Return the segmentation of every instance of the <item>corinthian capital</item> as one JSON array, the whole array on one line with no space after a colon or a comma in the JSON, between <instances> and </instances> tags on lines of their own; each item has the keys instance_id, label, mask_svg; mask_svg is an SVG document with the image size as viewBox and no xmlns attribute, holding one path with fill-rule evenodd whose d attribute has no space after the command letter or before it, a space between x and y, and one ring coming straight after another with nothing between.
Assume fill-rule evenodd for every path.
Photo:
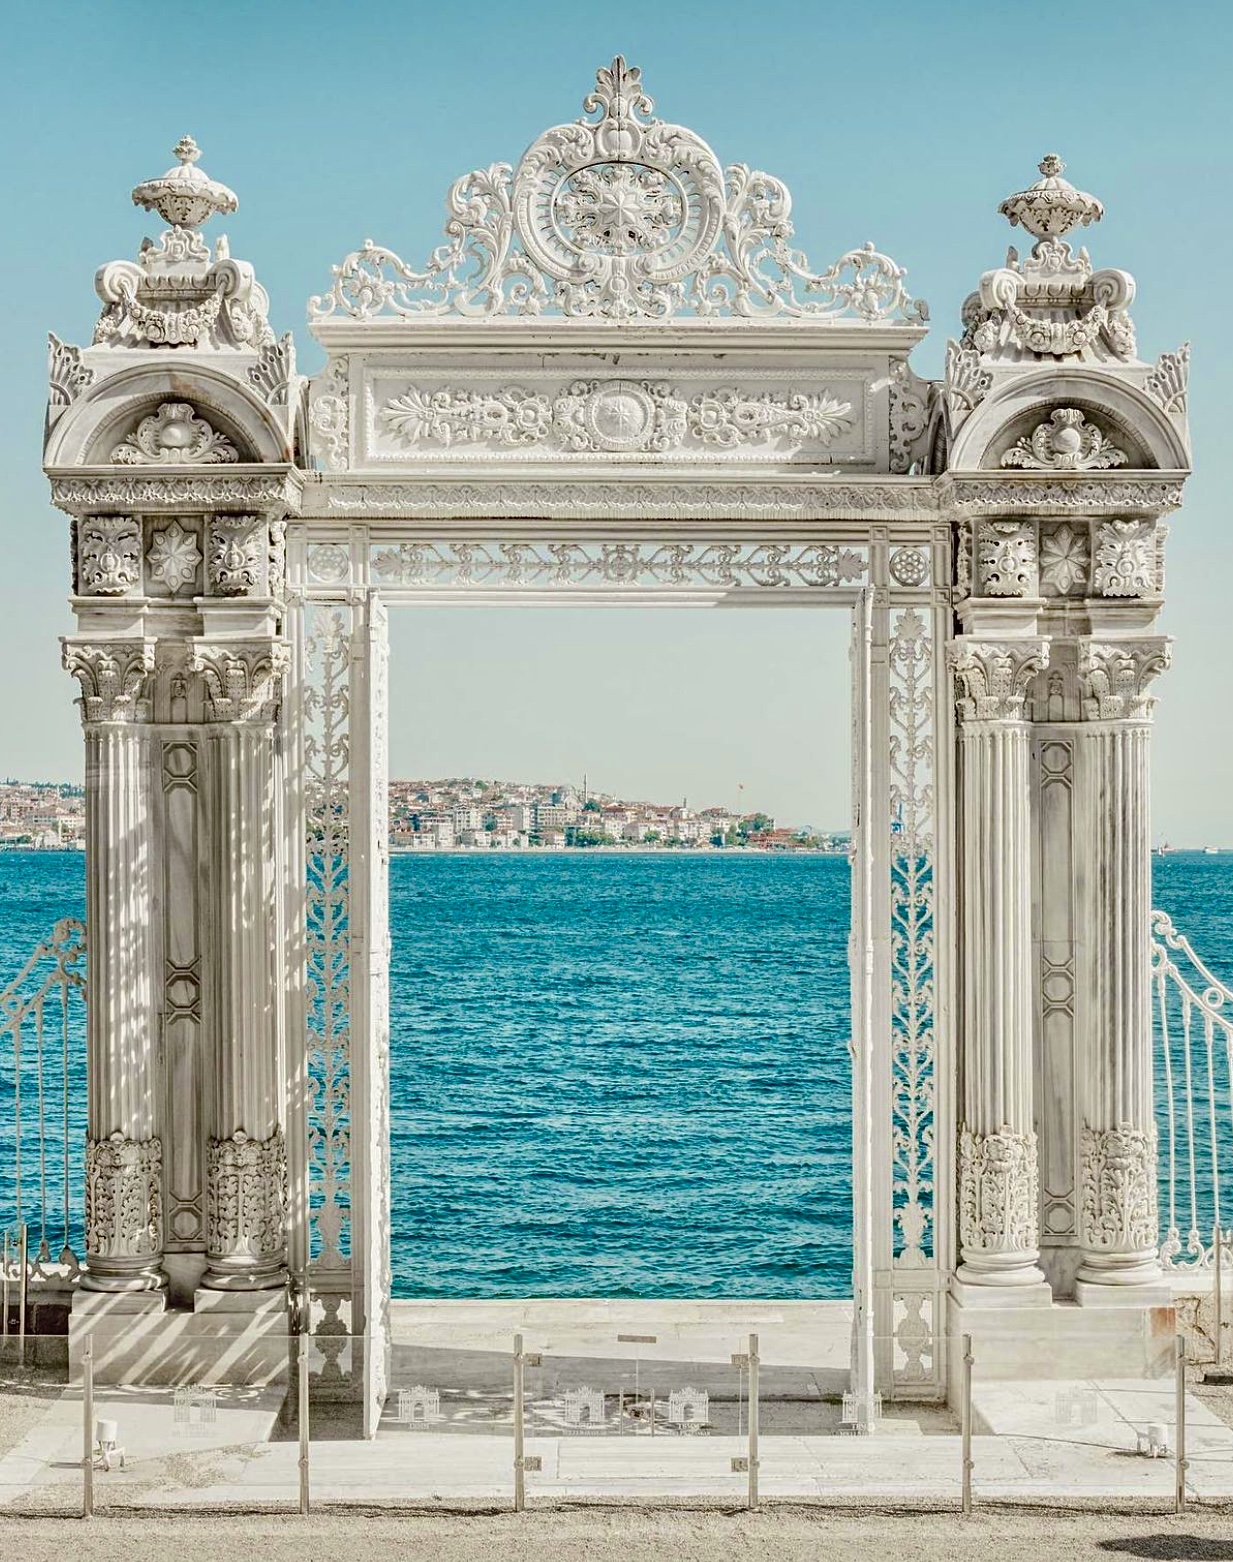
<instances>
[{"instance_id":1,"label":"corinthian capital","mask_svg":"<svg viewBox=\"0 0 1233 1562\"><path fill-rule=\"evenodd\" d=\"M287 642L278 639L250 642L194 643L189 658L189 671L200 675L206 684L206 719L216 722L261 722L277 719L291 654Z\"/></svg>"},{"instance_id":2,"label":"corinthian capital","mask_svg":"<svg viewBox=\"0 0 1233 1562\"><path fill-rule=\"evenodd\" d=\"M89 642L66 638L62 642L63 667L79 680L82 692L79 702L84 723L130 723L147 720L149 715L148 682L154 668L155 644L153 640L141 639Z\"/></svg>"},{"instance_id":3,"label":"corinthian capital","mask_svg":"<svg viewBox=\"0 0 1233 1562\"><path fill-rule=\"evenodd\" d=\"M1150 717L1155 700L1147 691L1152 680L1170 665L1171 641L1164 636L1149 639L1102 642L1085 641L1080 644L1078 673L1084 719L1089 721L1129 719L1143 720Z\"/></svg>"},{"instance_id":4,"label":"corinthian capital","mask_svg":"<svg viewBox=\"0 0 1233 1562\"><path fill-rule=\"evenodd\" d=\"M961 638L947 648L954 677L957 708L962 722L1022 719L1026 691L1033 677L1048 665L1048 643L1040 639L1019 639L994 642Z\"/></svg>"}]
</instances>

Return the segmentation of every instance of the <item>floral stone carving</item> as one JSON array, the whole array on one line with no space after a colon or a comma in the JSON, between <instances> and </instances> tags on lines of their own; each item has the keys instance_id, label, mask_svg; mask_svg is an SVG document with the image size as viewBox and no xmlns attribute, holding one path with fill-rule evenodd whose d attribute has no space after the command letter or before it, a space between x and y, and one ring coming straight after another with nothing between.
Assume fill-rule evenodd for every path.
<instances>
[{"instance_id":1,"label":"floral stone carving","mask_svg":"<svg viewBox=\"0 0 1233 1562\"><path fill-rule=\"evenodd\" d=\"M1048 641L1036 639L983 641L961 637L949 647L952 671L955 677L957 710L963 723L988 720L1017 721L1022 719L1024 702L1030 681L1048 666L1049 650Z\"/></svg>"},{"instance_id":2,"label":"floral stone carving","mask_svg":"<svg viewBox=\"0 0 1233 1562\"><path fill-rule=\"evenodd\" d=\"M111 458L116 463L128 465L163 465L233 463L240 459L236 448L226 436L218 432L187 403L162 403L156 412L142 419L132 433L113 450Z\"/></svg>"},{"instance_id":3,"label":"floral stone carving","mask_svg":"<svg viewBox=\"0 0 1233 1562\"><path fill-rule=\"evenodd\" d=\"M260 516L217 516L209 522L209 580L211 592L225 596L251 596L265 593L268 585L269 541L266 524Z\"/></svg>"},{"instance_id":4,"label":"floral stone carving","mask_svg":"<svg viewBox=\"0 0 1233 1562\"><path fill-rule=\"evenodd\" d=\"M66 639L63 643L63 665L79 682L82 692L80 703L83 721L87 723L143 721L149 717L148 680L154 666L154 642L150 640L119 640L91 643Z\"/></svg>"},{"instance_id":5,"label":"floral stone carving","mask_svg":"<svg viewBox=\"0 0 1233 1562\"><path fill-rule=\"evenodd\" d=\"M1114 1128L1100 1130L1085 1126L1081 1135L1081 1233L1084 1247L1095 1251L1130 1252L1154 1249L1157 1239L1156 1136L1154 1125L1142 1130L1124 1122Z\"/></svg>"},{"instance_id":6,"label":"floral stone carving","mask_svg":"<svg viewBox=\"0 0 1233 1562\"><path fill-rule=\"evenodd\" d=\"M1019 1133L1004 1125L998 1133L980 1134L964 1128L959 1139L959 1205L961 1246L966 1250L984 1252L1021 1252L1038 1248L1038 1180L1036 1134Z\"/></svg>"},{"instance_id":7,"label":"floral stone carving","mask_svg":"<svg viewBox=\"0 0 1233 1562\"><path fill-rule=\"evenodd\" d=\"M137 1142L116 1131L108 1139L88 1141L86 1156L86 1242L89 1259L147 1259L162 1252L161 1141L157 1138Z\"/></svg>"},{"instance_id":8,"label":"floral stone carving","mask_svg":"<svg viewBox=\"0 0 1233 1562\"><path fill-rule=\"evenodd\" d=\"M141 522L133 516L87 516L78 521L77 554L78 590L81 595L118 596L128 592L140 585L142 537Z\"/></svg>"},{"instance_id":9,"label":"floral stone carving","mask_svg":"<svg viewBox=\"0 0 1233 1562\"><path fill-rule=\"evenodd\" d=\"M154 533L146 557L150 579L164 586L173 596L182 589L196 583L202 558L196 535L182 526L179 521L173 520L169 525Z\"/></svg>"},{"instance_id":10,"label":"floral stone carving","mask_svg":"<svg viewBox=\"0 0 1233 1562\"><path fill-rule=\"evenodd\" d=\"M1170 641L1163 636L1148 639L1101 642L1081 641L1078 670L1083 712L1085 720L1143 720L1150 717L1154 700L1148 691L1152 682L1170 663Z\"/></svg>"},{"instance_id":11,"label":"floral stone carving","mask_svg":"<svg viewBox=\"0 0 1233 1562\"><path fill-rule=\"evenodd\" d=\"M279 1265L284 1258L286 1245L287 1181L286 1150L282 1132L278 1128L267 1139L258 1141L240 1130L227 1139L211 1139L208 1149L206 1208L207 1249L212 1268L231 1260L241 1267Z\"/></svg>"},{"instance_id":12,"label":"floral stone carving","mask_svg":"<svg viewBox=\"0 0 1233 1562\"><path fill-rule=\"evenodd\" d=\"M1035 594L1037 587L1037 553L1035 529L1031 522L1005 521L989 521L980 526L978 542L979 583L981 592L989 596L1020 597Z\"/></svg>"},{"instance_id":13,"label":"floral stone carving","mask_svg":"<svg viewBox=\"0 0 1233 1562\"><path fill-rule=\"evenodd\" d=\"M277 717L290 658L289 646L283 641L257 641L249 643L229 642L210 645L195 642L188 663L188 671L202 676L205 682L207 719L220 722L269 722Z\"/></svg>"},{"instance_id":14,"label":"floral stone carving","mask_svg":"<svg viewBox=\"0 0 1233 1562\"><path fill-rule=\"evenodd\" d=\"M1064 523L1042 532L1039 554L1041 589L1048 594L1067 595L1086 584L1090 562L1090 553L1087 532Z\"/></svg>"},{"instance_id":15,"label":"floral stone carving","mask_svg":"<svg viewBox=\"0 0 1233 1562\"><path fill-rule=\"evenodd\" d=\"M1127 453L1112 444L1098 427L1087 422L1084 413L1076 407L1055 408L1048 418L1001 456L1001 466L1046 470L1099 470L1127 464Z\"/></svg>"}]
</instances>

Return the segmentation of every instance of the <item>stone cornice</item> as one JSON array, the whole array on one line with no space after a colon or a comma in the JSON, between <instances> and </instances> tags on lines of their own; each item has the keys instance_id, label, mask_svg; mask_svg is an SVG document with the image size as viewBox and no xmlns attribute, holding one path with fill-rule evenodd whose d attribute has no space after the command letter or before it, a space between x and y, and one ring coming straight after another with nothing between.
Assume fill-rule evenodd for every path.
<instances>
[{"instance_id":1,"label":"stone cornice","mask_svg":"<svg viewBox=\"0 0 1233 1562\"><path fill-rule=\"evenodd\" d=\"M1186 472L1055 473L1043 478L1039 472L1008 471L996 473L946 474L936 480L938 507L960 515L1009 516L1050 515L1124 516L1129 515L1156 517L1181 508Z\"/></svg>"},{"instance_id":2,"label":"stone cornice","mask_svg":"<svg viewBox=\"0 0 1233 1562\"><path fill-rule=\"evenodd\" d=\"M224 511L247 510L278 516L298 512L306 473L287 465L234 465L221 470L216 467L185 470L143 470L123 471L113 467L49 469L53 505L74 515L119 511L128 514L220 510Z\"/></svg>"}]
</instances>

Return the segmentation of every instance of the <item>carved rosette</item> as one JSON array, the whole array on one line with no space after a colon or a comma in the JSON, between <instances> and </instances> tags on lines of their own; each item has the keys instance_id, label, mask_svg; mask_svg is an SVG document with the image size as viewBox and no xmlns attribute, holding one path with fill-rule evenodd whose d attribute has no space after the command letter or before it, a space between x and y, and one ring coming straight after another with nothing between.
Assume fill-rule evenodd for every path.
<instances>
[{"instance_id":1,"label":"carved rosette","mask_svg":"<svg viewBox=\"0 0 1233 1562\"><path fill-rule=\"evenodd\" d=\"M203 677L206 690L206 718L214 722L268 722L277 719L290 660L290 649L285 641L259 641L246 643L193 644L187 670Z\"/></svg>"},{"instance_id":2,"label":"carved rosette","mask_svg":"<svg viewBox=\"0 0 1233 1562\"><path fill-rule=\"evenodd\" d=\"M1126 1255L1154 1253L1158 1226L1156 1171L1156 1132L1154 1124L1141 1129L1125 1122L1105 1130L1084 1127L1081 1137L1081 1229L1084 1248L1093 1252Z\"/></svg>"},{"instance_id":3,"label":"carved rosette","mask_svg":"<svg viewBox=\"0 0 1233 1562\"><path fill-rule=\"evenodd\" d=\"M1038 1182L1036 1134L1029 1132L1016 1132L1004 1125L997 1133L981 1134L964 1128L960 1134L959 1157L960 1239L965 1259L980 1253L1034 1253L1038 1245Z\"/></svg>"},{"instance_id":4,"label":"carved rosette","mask_svg":"<svg viewBox=\"0 0 1233 1562\"><path fill-rule=\"evenodd\" d=\"M1009 640L990 642L961 638L949 646L950 663L955 680L957 710L962 722L1022 720L1025 697L1031 680L1048 665L1048 643L1040 639Z\"/></svg>"},{"instance_id":5,"label":"carved rosette","mask_svg":"<svg viewBox=\"0 0 1233 1562\"><path fill-rule=\"evenodd\" d=\"M155 647L153 640L121 640L91 643L67 639L62 642L64 668L78 679L82 692L79 702L84 723L129 723L147 720L149 715L148 685L154 666Z\"/></svg>"},{"instance_id":6,"label":"carved rosette","mask_svg":"<svg viewBox=\"0 0 1233 1562\"><path fill-rule=\"evenodd\" d=\"M78 521L77 544L77 590L80 595L116 596L126 594L141 584L142 532L140 520L134 516L112 515L82 516Z\"/></svg>"},{"instance_id":7,"label":"carved rosette","mask_svg":"<svg viewBox=\"0 0 1233 1562\"><path fill-rule=\"evenodd\" d=\"M87 1143L85 1213L89 1289L118 1291L156 1289L166 1283L159 1269L162 1250L161 1141L157 1138L134 1142L118 1131L103 1140L90 1139Z\"/></svg>"},{"instance_id":8,"label":"carved rosette","mask_svg":"<svg viewBox=\"0 0 1233 1562\"><path fill-rule=\"evenodd\" d=\"M211 1139L208 1150L206 1205L207 1247L209 1270L202 1284L215 1289L261 1288L281 1284L286 1256L286 1222L288 1202L286 1149L282 1129L277 1129L265 1140L255 1140L241 1129L227 1139Z\"/></svg>"},{"instance_id":9,"label":"carved rosette","mask_svg":"<svg viewBox=\"0 0 1233 1562\"><path fill-rule=\"evenodd\" d=\"M225 515L211 519L209 527L209 584L211 592L224 596L264 596L269 592L270 545L267 524L261 517L253 515Z\"/></svg>"},{"instance_id":10,"label":"carved rosette","mask_svg":"<svg viewBox=\"0 0 1233 1562\"><path fill-rule=\"evenodd\" d=\"M1148 639L1104 642L1081 641L1079 659L1079 684L1084 719L1088 721L1150 720L1155 700L1147 689L1155 677L1170 665L1171 641L1163 636Z\"/></svg>"}]
</instances>

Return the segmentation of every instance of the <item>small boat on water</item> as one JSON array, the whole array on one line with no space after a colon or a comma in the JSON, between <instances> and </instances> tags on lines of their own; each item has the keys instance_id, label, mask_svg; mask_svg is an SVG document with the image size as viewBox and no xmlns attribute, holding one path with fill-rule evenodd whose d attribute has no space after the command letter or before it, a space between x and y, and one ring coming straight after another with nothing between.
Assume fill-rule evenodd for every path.
<instances>
[{"instance_id":1,"label":"small boat on water","mask_svg":"<svg viewBox=\"0 0 1233 1562\"><path fill-rule=\"evenodd\" d=\"M1203 855L1218 855L1221 849L1215 846L1209 846L1211 845L1203 847Z\"/></svg>"}]
</instances>

